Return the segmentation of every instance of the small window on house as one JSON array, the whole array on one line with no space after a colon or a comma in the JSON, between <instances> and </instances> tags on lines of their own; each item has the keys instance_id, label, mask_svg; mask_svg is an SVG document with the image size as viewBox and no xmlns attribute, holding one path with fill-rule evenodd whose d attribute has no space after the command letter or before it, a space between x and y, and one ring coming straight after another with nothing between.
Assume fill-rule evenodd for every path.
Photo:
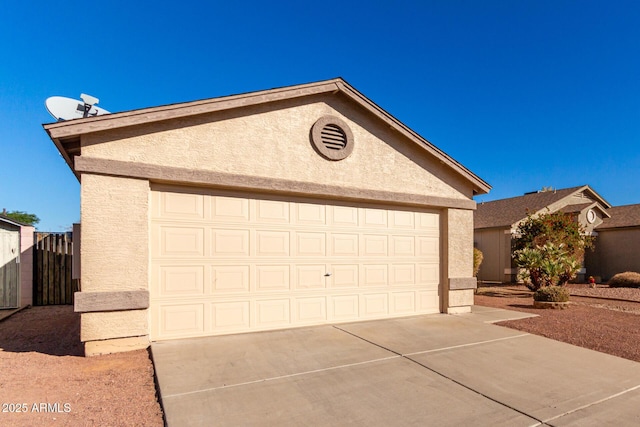
<instances>
[{"instance_id":1,"label":"small window on house","mask_svg":"<svg viewBox=\"0 0 640 427\"><path fill-rule=\"evenodd\" d=\"M353 135L350 129L345 122L336 117L330 116L324 116L317 121L313 126L311 130L311 139L312 145L317 152L328 160L336 161L344 159L352 153L353 149Z\"/></svg>"}]
</instances>

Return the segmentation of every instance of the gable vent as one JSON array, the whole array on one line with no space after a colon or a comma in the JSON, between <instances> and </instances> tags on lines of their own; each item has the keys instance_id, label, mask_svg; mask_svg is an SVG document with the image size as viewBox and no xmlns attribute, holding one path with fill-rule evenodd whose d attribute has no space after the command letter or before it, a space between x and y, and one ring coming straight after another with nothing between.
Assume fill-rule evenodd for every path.
<instances>
[{"instance_id":1,"label":"gable vent","mask_svg":"<svg viewBox=\"0 0 640 427\"><path fill-rule=\"evenodd\" d=\"M339 118L332 116L323 116L313 126L311 130L311 139L312 145L318 153L327 159L335 161L344 159L350 155L353 150L353 135L347 124Z\"/></svg>"},{"instance_id":2,"label":"gable vent","mask_svg":"<svg viewBox=\"0 0 640 427\"><path fill-rule=\"evenodd\" d=\"M321 132L321 139L322 143L326 148L334 150L341 150L345 148L347 144L347 138L343 130L338 126L334 124L329 124L324 126Z\"/></svg>"}]
</instances>

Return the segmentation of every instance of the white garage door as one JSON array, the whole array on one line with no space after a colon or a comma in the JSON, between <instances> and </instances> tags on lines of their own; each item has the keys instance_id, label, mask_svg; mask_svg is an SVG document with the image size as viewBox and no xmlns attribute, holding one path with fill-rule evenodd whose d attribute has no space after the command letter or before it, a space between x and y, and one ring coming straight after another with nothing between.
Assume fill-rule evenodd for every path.
<instances>
[{"instance_id":1,"label":"white garage door","mask_svg":"<svg viewBox=\"0 0 640 427\"><path fill-rule=\"evenodd\" d=\"M151 204L151 340L213 335L439 312L439 214L434 212L275 197L170 187L153 187Z\"/></svg>"}]
</instances>

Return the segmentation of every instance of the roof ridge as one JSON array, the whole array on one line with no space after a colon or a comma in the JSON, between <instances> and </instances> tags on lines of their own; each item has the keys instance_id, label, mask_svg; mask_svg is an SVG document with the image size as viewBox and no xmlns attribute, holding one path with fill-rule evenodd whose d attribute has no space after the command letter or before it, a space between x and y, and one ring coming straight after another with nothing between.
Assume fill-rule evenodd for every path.
<instances>
[{"instance_id":1,"label":"roof ridge","mask_svg":"<svg viewBox=\"0 0 640 427\"><path fill-rule=\"evenodd\" d=\"M550 193L555 194L562 191L562 192L571 190L575 190L586 187L591 188L587 185L583 185L581 186L570 187L559 189L555 189L551 191L540 191L525 193L521 195L517 196L513 196L489 201L482 201L478 203L478 205L510 200L515 199L542 194L548 194Z\"/></svg>"}]
</instances>

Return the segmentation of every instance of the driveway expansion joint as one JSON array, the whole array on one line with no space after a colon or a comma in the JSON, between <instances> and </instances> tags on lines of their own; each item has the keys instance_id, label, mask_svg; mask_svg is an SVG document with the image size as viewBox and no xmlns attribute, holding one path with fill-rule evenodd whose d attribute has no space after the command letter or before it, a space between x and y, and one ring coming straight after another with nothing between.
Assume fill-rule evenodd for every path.
<instances>
[{"instance_id":1,"label":"driveway expansion joint","mask_svg":"<svg viewBox=\"0 0 640 427\"><path fill-rule=\"evenodd\" d=\"M616 398L630 392L640 389L640 384L622 391L611 395L590 403L586 404L550 418L547 419L543 422L547 423L565 416L585 409L602 403Z\"/></svg>"},{"instance_id":2,"label":"driveway expansion joint","mask_svg":"<svg viewBox=\"0 0 640 427\"><path fill-rule=\"evenodd\" d=\"M331 367L312 370L290 374L266 378L234 384L227 384L220 386L179 393L168 394L162 398L173 398L219 390L226 389L271 381L282 379L295 377L322 372L352 367L372 363L401 358L401 354L387 357L363 361L349 364L339 365Z\"/></svg>"},{"instance_id":3,"label":"driveway expansion joint","mask_svg":"<svg viewBox=\"0 0 640 427\"><path fill-rule=\"evenodd\" d=\"M538 422L530 427L545 426L544 421L539 419L534 416L507 404L483 393L436 370L411 358L409 356L436 352L445 350L478 345L528 336L531 334L526 333L513 336L481 341L442 348L429 350L418 352L403 354L397 352L349 331L343 329L334 324L333 327L373 345L393 353L419 366L428 370L441 377L502 406L521 414Z\"/></svg>"},{"instance_id":4,"label":"driveway expansion joint","mask_svg":"<svg viewBox=\"0 0 640 427\"><path fill-rule=\"evenodd\" d=\"M413 356L423 354L438 352L447 350L468 347L507 340L528 336L532 335L528 333L524 333L518 335L487 340L451 346L434 349L402 354L403 357Z\"/></svg>"}]
</instances>

